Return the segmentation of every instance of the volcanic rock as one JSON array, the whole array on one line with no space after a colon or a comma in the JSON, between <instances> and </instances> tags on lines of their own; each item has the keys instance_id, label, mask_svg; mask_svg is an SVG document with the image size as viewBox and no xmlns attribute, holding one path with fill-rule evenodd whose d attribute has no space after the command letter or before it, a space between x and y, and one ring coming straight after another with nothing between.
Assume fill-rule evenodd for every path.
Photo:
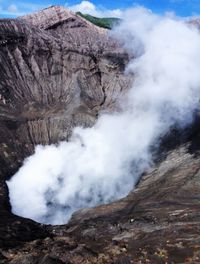
<instances>
[{"instance_id":1,"label":"volcanic rock","mask_svg":"<svg viewBox=\"0 0 200 264\"><path fill-rule=\"evenodd\" d=\"M95 121L99 111L115 108L115 102L121 92L130 86L130 78L124 77L123 72L129 56L109 38L106 30L97 27L80 17L63 8L55 6L44 10L38 13L11 20L0 20L0 114L1 122L0 131L1 135L0 144L0 173L7 177L13 174L25 158L33 152L35 145L56 143L69 137L74 126L91 126Z\"/></svg>"},{"instance_id":2,"label":"volcanic rock","mask_svg":"<svg viewBox=\"0 0 200 264\"><path fill-rule=\"evenodd\" d=\"M108 31L97 27L82 18L63 8L55 6L17 19L0 20L0 169L0 263L20 264L47 263L69 263L73 264L104 263L123 264L136 263L200 263L200 158L199 154L200 140L200 122L198 116L194 125L187 130L185 134L175 133L166 136L161 145L161 151L157 155L154 168L145 172L136 189L125 198L108 205L104 205L90 209L85 209L75 213L68 224L61 226L45 226L12 214L8 198L8 192L5 181L15 173L21 164L24 158L33 153L36 144L49 144L68 139L74 126L92 126L101 111L112 111L118 108L116 100L125 90L129 88L133 77L122 74L130 57L109 37Z\"/></svg>"},{"instance_id":3,"label":"volcanic rock","mask_svg":"<svg viewBox=\"0 0 200 264\"><path fill-rule=\"evenodd\" d=\"M0 19L0 131L0 187L1 193L0 210L0 246L5 247L18 245L24 241L43 237L47 230L32 221L22 219L12 215L8 199L8 192L5 181L15 173L26 157L33 153L35 146L39 144L49 144L56 143L62 140L67 140L74 126L89 126L93 125L100 111L114 108L115 102L122 90L127 89L130 84L130 79L123 76L123 71L128 59L127 54L113 42L109 38L106 30L98 28L84 19L63 8L55 6L34 14L15 19Z\"/></svg>"}]
</instances>

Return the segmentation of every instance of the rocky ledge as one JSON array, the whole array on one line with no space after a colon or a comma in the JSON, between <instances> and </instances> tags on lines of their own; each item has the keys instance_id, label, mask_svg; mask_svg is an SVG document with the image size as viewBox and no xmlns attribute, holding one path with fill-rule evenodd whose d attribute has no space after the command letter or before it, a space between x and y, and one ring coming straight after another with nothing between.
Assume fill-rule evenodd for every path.
<instances>
[{"instance_id":1,"label":"rocky ledge","mask_svg":"<svg viewBox=\"0 0 200 264\"><path fill-rule=\"evenodd\" d=\"M95 121L100 111L111 111L117 108L116 99L129 87L133 76L123 76L124 69L129 59L128 55L113 41L108 36L108 32L93 25L82 18L61 7L51 7L38 13L12 20L0 20L0 147L0 263L20 264L47 263L88 263L111 263L115 264L144 263L200 263L200 158L199 154L200 138L199 117L193 126L188 129L185 135L175 132L163 141L162 148L153 168L144 174L135 191L131 192L127 197L114 203L80 211L75 214L67 225L59 226L49 226L41 225L30 220L15 216L11 212L5 180L9 178L20 166L24 158L32 153L35 145L56 143L61 140L67 140L74 126L80 125L91 126Z\"/></svg>"}]
</instances>

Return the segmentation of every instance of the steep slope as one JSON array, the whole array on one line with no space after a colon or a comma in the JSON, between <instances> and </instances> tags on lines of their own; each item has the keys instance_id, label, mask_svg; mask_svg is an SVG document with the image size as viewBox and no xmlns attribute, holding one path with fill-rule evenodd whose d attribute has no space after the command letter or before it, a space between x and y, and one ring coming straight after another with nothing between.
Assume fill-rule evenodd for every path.
<instances>
[{"instance_id":1,"label":"steep slope","mask_svg":"<svg viewBox=\"0 0 200 264\"><path fill-rule=\"evenodd\" d=\"M78 212L73 216L68 225L60 226L47 227L49 234L47 239L37 239L16 248L9 246L10 250L2 250L2 263L10 263L14 264L21 263L99 263L105 264L156 263L200 263L199 237L200 233L199 226L200 222L199 211L200 206L199 199L200 187L199 183L200 171L200 160L199 151L200 147L199 118L193 127L189 129L182 139L175 134L165 139L171 141L173 146L171 149L166 149L164 141L162 154L155 167L145 173L141 181L134 192L130 193L126 198L109 205L100 206L93 209L85 209Z\"/></svg>"},{"instance_id":2,"label":"steep slope","mask_svg":"<svg viewBox=\"0 0 200 264\"><path fill-rule=\"evenodd\" d=\"M87 21L60 7L51 7L40 12L14 20L0 20L0 135L0 263L22 264L45 263L109 263L118 264L141 263L200 263L199 234L199 211L200 207L199 200L200 187L199 182L200 159L199 152L200 147L199 122L199 116L193 127L189 127L185 133L175 133L163 140L161 152L156 155L157 159L154 168L144 174L135 191L131 193L125 198L112 204L91 209L83 210L74 214L69 224L61 226L50 226L40 225L30 220L12 215L5 182L20 166L24 158L32 153L35 145L40 144L51 144L68 138L73 127L77 125L90 126L94 123L100 111L111 111L116 108L116 100L122 92L129 88L132 76L123 77L123 71L129 59L127 54L108 38L106 30L96 27Z\"/></svg>"},{"instance_id":3,"label":"steep slope","mask_svg":"<svg viewBox=\"0 0 200 264\"><path fill-rule=\"evenodd\" d=\"M123 71L129 57L114 43L108 39L107 31L99 28L61 7L51 7L38 13L16 19L6 19L0 20L0 133L0 187L1 191L0 212L0 245L3 246L19 244L19 241L29 240L35 237L43 237L46 231L33 231L41 229L34 222L13 216L10 212L10 208L5 180L9 178L18 169L25 157L33 153L35 145L56 143L62 140L66 140L69 136L73 127L78 125L85 126L91 126L95 121L100 111L109 108L111 112L116 100L122 90L128 88L130 80L123 76Z\"/></svg>"},{"instance_id":4,"label":"steep slope","mask_svg":"<svg viewBox=\"0 0 200 264\"><path fill-rule=\"evenodd\" d=\"M122 75L128 57L112 41L108 40L107 32L78 17L62 7L52 7L38 13L15 20L1 20L0 34L1 38L0 55L1 77L0 82L1 110L0 114L2 122L1 128L1 163L11 170L3 173L10 174L19 166L24 157L32 153L35 144L51 144L68 138L72 128L76 125L88 126L94 123L99 111L112 106L122 89L126 89L130 81Z\"/></svg>"}]
</instances>

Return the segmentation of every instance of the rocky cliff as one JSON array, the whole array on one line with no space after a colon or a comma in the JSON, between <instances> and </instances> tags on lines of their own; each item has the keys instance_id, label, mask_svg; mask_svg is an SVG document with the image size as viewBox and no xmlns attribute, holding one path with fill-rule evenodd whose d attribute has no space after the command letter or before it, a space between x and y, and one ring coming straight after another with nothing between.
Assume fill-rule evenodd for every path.
<instances>
[{"instance_id":1,"label":"rocky cliff","mask_svg":"<svg viewBox=\"0 0 200 264\"><path fill-rule=\"evenodd\" d=\"M77 125L89 126L94 123L100 110L113 108L116 99L122 90L126 89L129 85L129 80L122 75L128 56L108 38L107 31L99 28L61 7L52 7L35 14L14 20L0 20L0 37L0 103L1 133L1 147L0 158L1 168L3 175L9 175L17 169L23 158L33 152L33 147L37 144L51 144L68 138L72 128Z\"/></svg>"},{"instance_id":2,"label":"rocky cliff","mask_svg":"<svg viewBox=\"0 0 200 264\"><path fill-rule=\"evenodd\" d=\"M0 263L24 264L22 263L109 263L118 264L141 263L200 263L199 234L199 210L200 206L199 201L200 186L199 181L200 160L199 153L199 117L194 125L184 136L180 133L175 133L164 141L155 166L152 170L145 173L136 190L123 199L112 204L78 212L73 216L69 224L62 226L46 226L38 224L30 220L15 216L11 213L5 181L18 169L24 158L32 153L35 145L56 143L62 140L67 140L73 128L78 125L91 126L95 121L101 111L111 111L117 108L116 100L130 85L132 76L124 76L123 71L129 59L128 55L110 38L107 31L97 27L80 17L61 7L51 7L37 13L12 20L0 20L0 168Z\"/></svg>"}]
</instances>

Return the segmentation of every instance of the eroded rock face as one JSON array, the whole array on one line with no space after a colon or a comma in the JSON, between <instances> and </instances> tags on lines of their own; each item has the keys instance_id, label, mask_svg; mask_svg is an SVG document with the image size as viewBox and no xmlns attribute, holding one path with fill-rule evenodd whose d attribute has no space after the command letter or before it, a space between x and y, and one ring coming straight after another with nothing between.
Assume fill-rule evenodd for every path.
<instances>
[{"instance_id":1,"label":"eroded rock face","mask_svg":"<svg viewBox=\"0 0 200 264\"><path fill-rule=\"evenodd\" d=\"M56 143L62 140L67 140L74 126L89 126L93 125L100 111L114 108L115 102L121 92L129 87L131 79L123 76L123 71L129 57L109 38L106 30L99 28L61 7L51 7L38 13L16 19L6 19L0 20L0 135L0 211L1 218L0 223L0 247L15 246L25 241L47 235L46 231L34 222L13 216L10 212L10 206L8 200L8 192L5 182L19 167L24 159L32 153L36 144L47 144Z\"/></svg>"},{"instance_id":2,"label":"eroded rock face","mask_svg":"<svg viewBox=\"0 0 200 264\"><path fill-rule=\"evenodd\" d=\"M106 30L99 28L61 7L51 7L38 13L15 20L0 20L0 26L0 109L1 127L0 158L1 170L9 167L9 171L2 171L3 174L11 175L26 156L32 154L35 144L51 144L68 138L73 127L79 125L88 126L93 125L100 110L112 108L121 91L126 89L130 84L129 78L123 76L123 71L129 57L112 41L110 41Z\"/></svg>"},{"instance_id":3,"label":"eroded rock face","mask_svg":"<svg viewBox=\"0 0 200 264\"><path fill-rule=\"evenodd\" d=\"M118 264L141 263L200 263L199 239L200 235L200 219L199 215L200 203L200 158L199 153L200 141L199 118L197 118L195 125L187 131L186 135L176 134L164 141L155 166L144 174L135 191L131 193L125 198L109 205L100 206L93 209L82 210L76 213L67 225L59 226L45 226L11 214L5 179L14 173L21 163L23 159L32 153L35 145L40 144L51 144L68 138L75 125L91 126L95 121L100 111L111 111L117 107L115 102L119 95L129 87L132 77L123 75L124 68L128 60L128 56L112 41L107 37L107 31L98 28L83 19L60 7L52 7L38 13L15 20L0 20L0 29L0 159L0 263L22 264L45 263L109 263Z\"/></svg>"}]
</instances>

